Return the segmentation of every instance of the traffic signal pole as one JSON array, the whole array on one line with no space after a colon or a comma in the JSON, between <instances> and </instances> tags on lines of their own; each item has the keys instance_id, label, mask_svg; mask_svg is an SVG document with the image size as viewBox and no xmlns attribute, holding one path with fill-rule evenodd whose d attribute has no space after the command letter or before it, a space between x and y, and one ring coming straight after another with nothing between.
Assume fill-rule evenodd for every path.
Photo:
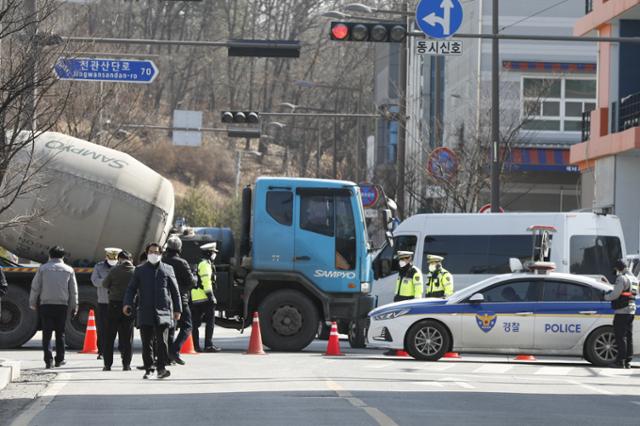
<instances>
[{"instance_id":1,"label":"traffic signal pole","mask_svg":"<svg viewBox=\"0 0 640 426\"><path fill-rule=\"evenodd\" d=\"M406 106L407 94L407 72L408 68L407 47L407 38L405 37L400 45L400 72L399 76L400 98L400 106L398 126L397 172L396 195L396 200L398 208L398 215L400 219L404 218L405 204L405 178L406 156L406 136L407 110ZM402 1L401 10L404 22L408 30L408 20L407 13L408 7L406 1Z\"/></svg>"}]
</instances>

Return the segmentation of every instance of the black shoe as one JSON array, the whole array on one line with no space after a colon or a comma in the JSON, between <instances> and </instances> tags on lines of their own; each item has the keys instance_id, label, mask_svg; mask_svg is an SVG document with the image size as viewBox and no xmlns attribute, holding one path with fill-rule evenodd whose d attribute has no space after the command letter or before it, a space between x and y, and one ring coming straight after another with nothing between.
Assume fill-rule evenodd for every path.
<instances>
[{"instance_id":1,"label":"black shoe","mask_svg":"<svg viewBox=\"0 0 640 426\"><path fill-rule=\"evenodd\" d=\"M98 354L97 359L97 360L101 360L102 358L102 354Z\"/></svg>"},{"instance_id":2,"label":"black shoe","mask_svg":"<svg viewBox=\"0 0 640 426\"><path fill-rule=\"evenodd\" d=\"M220 352L222 349L214 345L211 345L213 346L205 347L204 352L211 353L213 353Z\"/></svg>"},{"instance_id":3,"label":"black shoe","mask_svg":"<svg viewBox=\"0 0 640 426\"><path fill-rule=\"evenodd\" d=\"M187 363L178 355L174 355L172 360L172 364L176 364L176 363L180 365L184 365Z\"/></svg>"},{"instance_id":4,"label":"black shoe","mask_svg":"<svg viewBox=\"0 0 640 426\"><path fill-rule=\"evenodd\" d=\"M59 367L65 365L66 365L66 361L62 360L63 361L56 361L55 363L55 367Z\"/></svg>"},{"instance_id":5,"label":"black shoe","mask_svg":"<svg viewBox=\"0 0 640 426\"><path fill-rule=\"evenodd\" d=\"M396 354L396 350L390 349L386 351L383 354L383 355L388 356L395 356Z\"/></svg>"},{"instance_id":6,"label":"black shoe","mask_svg":"<svg viewBox=\"0 0 640 426\"><path fill-rule=\"evenodd\" d=\"M139 370L146 370L146 367L144 366L137 366L136 368Z\"/></svg>"},{"instance_id":7,"label":"black shoe","mask_svg":"<svg viewBox=\"0 0 640 426\"><path fill-rule=\"evenodd\" d=\"M105 366L104 368L103 366L103 371L111 371L111 367L109 367Z\"/></svg>"},{"instance_id":8,"label":"black shoe","mask_svg":"<svg viewBox=\"0 0 640 426\"><path fill-rule=\"evenodd\" d=\"M157 377L158 379L162 379L166 378L170 376L170 371L166 370L162 370L164 371L159 371Z\"/></svg>"},{"instance_id":9,"label":"black shoe","mask_svg":"<svg viewBox=\"0 0 640 426\"><path fill-rule=\"evenodd\" d=\"M143 379L147 379L152 378L152 377L154 374L154 370L147 370L144 375L143 378Z\"/></svg>"},{"instance_id":10,"label":"black shoe","mask_svg":"<svg viewBox=\"0 0 640 426\"><path fill-rule=\"evenodd\" d=\"M128 365L124 365L123 367L123 371L131 371L131 367Z\"/></svg>"},{"instance_id":11,"label":"black shoe","mask_svg":"<svg viewBox=\"0 0 640 426\"><path fill-rule=\"evenodd\" d=\"M630 369L632 368L630 362L625 362L624 367L626 369Z\"/></svg>"},{"instance_id":12,"label":"black shoe","mask_svg":"<svg viewBox=\"0 0 640 426\"><path fill-rule=\"evenodd\" d=\"M45 368L48 369L52 369L53 367L52 363L50 362L46 362L45 364Z\"/></svg>"}]
</instances>

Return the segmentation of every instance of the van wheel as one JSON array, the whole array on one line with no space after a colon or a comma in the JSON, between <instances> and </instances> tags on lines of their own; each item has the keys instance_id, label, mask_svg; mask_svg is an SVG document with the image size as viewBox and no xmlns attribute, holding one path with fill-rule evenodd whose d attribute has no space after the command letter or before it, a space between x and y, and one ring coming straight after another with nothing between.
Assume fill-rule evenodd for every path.
<instances>
[{"instance_id":1,"label":"van wheel","mask_svg":"<svg viewBox=\"0 0 640 426\"><path fill-rule=\"evenodd\" d=\"M405 346L406 350L413 358L428 361L436 361L443 357L444 355L451 346L451 338L449 332L441 323L431 320L425 320L414 324L409 330L405 342Z\"/></svg>"},{"instance_id":2,"label":"van wheel","mask_svg":"<svg viewBox=\"0 0 640 426\"><path fill-rule=\"evenodd\" d=\"M602 367L607 366L615 362L618 353L613 327L609 326L605 326L594 331L588 338L585 344L584 354L586 360L596 366Z\"/></svg>"},{"instance_id":3,"label":"van wheel","mask_svg":"<svg viewBox=\"0 0 640 426\"><path fill-rule=\"evenodd\" d=\"M311 300L303 294L294 290L281 290L269 295L260 303L258 310L261 322L261 333L264 344L274 351L300 351L309 345L316 336L319 320L318 310Z\"/></svg>"},{"instance_id":4,"label":"van wheel","mask_svg":"<svg viewBox=\"0 0 640 426\"><path fill-rule=\"evenodd\" d=\"M36 332L38 327L38 316L37 312L30 309L29 304L29 294L24 288L14 285L9 285L7 294L1 298L0 319L0 349L5 349L16 348L21 346L32 338Z\"/></svg>"}]
</instances>

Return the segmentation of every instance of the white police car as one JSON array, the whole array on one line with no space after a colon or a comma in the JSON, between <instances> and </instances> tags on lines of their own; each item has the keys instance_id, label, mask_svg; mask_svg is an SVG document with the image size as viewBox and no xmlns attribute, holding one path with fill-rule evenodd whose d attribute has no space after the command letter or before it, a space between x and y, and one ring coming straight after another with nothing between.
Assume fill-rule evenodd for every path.
<instances>
[{"instance_id":1,"label":"white police car","mask_svg":"<svg viewBox=\"0 0 640 426\"><path fill-rule=\"evenodd\" d=\"M589 277L557 273L538 274L530 273L512 273L493 277L456 292L448 299L424 299L404 301L383 306L371 311L367 346L406 350L415 359L436 361L449 351L512 354L538 354L582 356L594 365L604 366L614 362L617 351L612 327L613 311L608 301L604 301L603 296L612 286ZM634 330L634 354L640 353L640 323L637 315Z\"/></svg>"}]
</instances>

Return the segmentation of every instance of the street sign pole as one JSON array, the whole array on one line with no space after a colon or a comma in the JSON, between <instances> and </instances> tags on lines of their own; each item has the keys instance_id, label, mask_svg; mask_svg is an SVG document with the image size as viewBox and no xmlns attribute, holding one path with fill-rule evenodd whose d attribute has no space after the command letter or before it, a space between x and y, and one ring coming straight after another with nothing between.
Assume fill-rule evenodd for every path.
<instances>
[{"instance_id":1,"label":"street sign pole","mask_svg":"<svg viewBox=\"0 0 640 426\"><path fill-rule=\"evenodd\" d=\"M500 106L499 99L499 71L500 67L499 54L499 38L492 38L492 94L491 98L492 124L491 132L492 150L491 173L491 213L499 213L500 205L500 133L499 110ZM493 0L492 15L492 35L497 35L499 31L499 0Z\"/></svg>"},{"instance_id":2,"label":"street sign pole","mask_svg":"<svg viewBox=\"0 0 640 426\"><path fill-rule=\"evenodd\" d=\"M405 171L406 165L406 115L407 111L406 104L408 86L407 81L408 60L407 51L408 45L406 36L402 42L400 48L400 73L399 77L400 97L400 106L398 127L397 175L396 198L398 209L398 216L403 220L405 211L405 183L406 175ZM403 0L401 10L403 13L407 11L407 2ZM406 24L407 18L404 18Z\"/></svg>"}]
</instances>

